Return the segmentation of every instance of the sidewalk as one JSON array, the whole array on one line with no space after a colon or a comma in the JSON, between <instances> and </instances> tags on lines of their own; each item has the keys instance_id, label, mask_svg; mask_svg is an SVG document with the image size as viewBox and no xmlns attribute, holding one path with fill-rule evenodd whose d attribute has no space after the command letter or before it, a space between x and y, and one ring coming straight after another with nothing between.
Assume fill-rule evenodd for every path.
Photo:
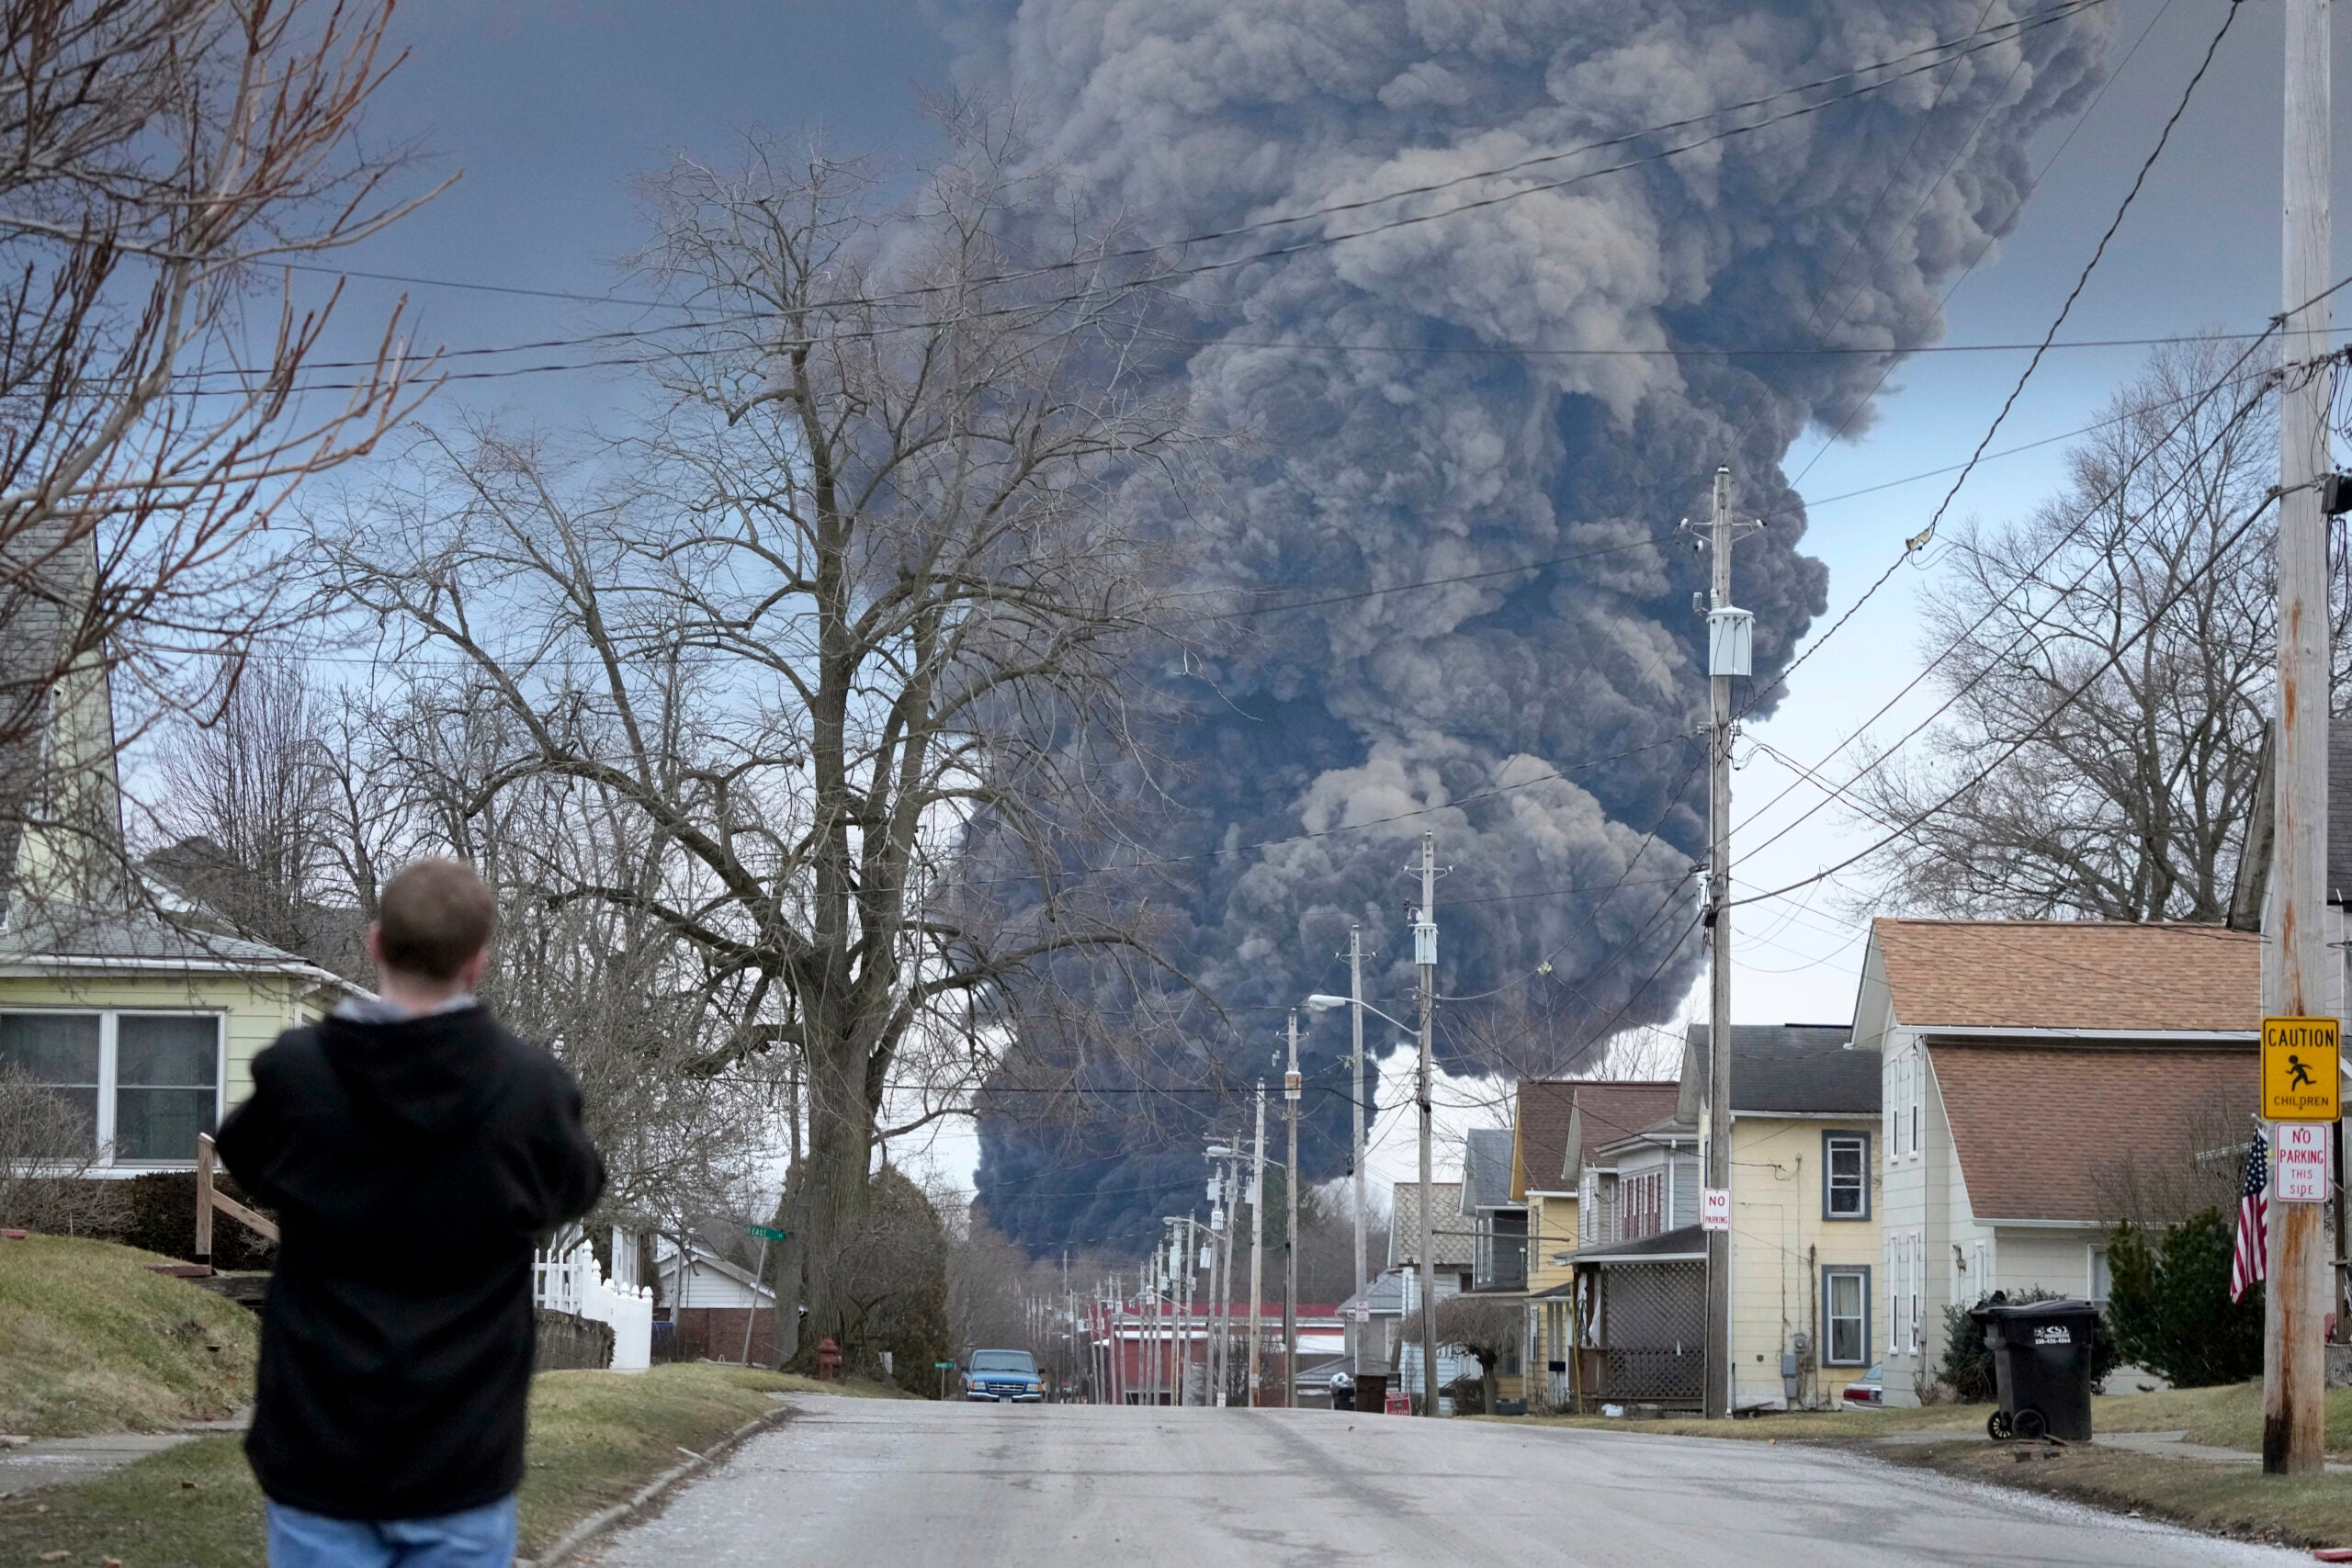
<instances>
[{"instance_id":1,"label":"sidewalk","mask_svg":"<svg viewBox=\"0 0 2352 1568\"><path fill-rule=\"evenodd\" d=\"M249 1412L230 1420L190 1424L181 1431L167 1433L122 1433L74 1438L30 1439L0 1436L0 1498L97 1477L120 1469L150 1454L163 1451L207 1433L243 1431L250 1422Z\"/></svg>"}]
</instances>

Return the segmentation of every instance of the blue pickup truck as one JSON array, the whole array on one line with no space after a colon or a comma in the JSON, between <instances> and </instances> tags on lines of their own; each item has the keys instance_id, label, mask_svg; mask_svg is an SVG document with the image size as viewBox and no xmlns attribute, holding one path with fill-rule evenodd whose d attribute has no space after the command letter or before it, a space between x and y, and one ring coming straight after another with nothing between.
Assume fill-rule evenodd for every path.
<instances>
[{"instance_id":1,"label":"blue pickup truck","mask_svg":"<svg viewBox=\"0 0 2352 1568\"><path fill-rule=\"evenodd\" d=\"M967 1401L1043 1403L1045 1396L1040 1372L1033 1356L1025 1350L984 1349L972 1352L965 1377L965 1396Z\"/></svg>"}]
</instances>

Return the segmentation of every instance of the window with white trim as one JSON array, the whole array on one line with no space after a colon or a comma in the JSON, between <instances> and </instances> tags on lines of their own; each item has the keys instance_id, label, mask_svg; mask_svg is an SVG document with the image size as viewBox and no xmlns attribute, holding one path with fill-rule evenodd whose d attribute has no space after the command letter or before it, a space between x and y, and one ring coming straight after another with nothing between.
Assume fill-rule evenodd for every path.
<instances>
[{"instance_id":1,"label":"window with white trim","mask_svg":"<svg viewBox=\"0 0 2352 1568\"><path fill-rule=\"evenodd\" d=\"M1908 1103L1909 1126L1907 1146L1915 1156L1922 1152L1922 1123L1928 1066L1924 1047L1914 1046L1911 1053L1913 1062Z\"/></svg>"},{"instance_id":2,"label":"window with white trim","mask_svg":"<svg viewBox=\"0 0 2352 1568\"><path fill-rule=\"evenodd\" d=\"M1868 1219L1870 1212L1869 1140L1866 1133L1825 1132L1824 1135L1824 1219L1852 1220Z\"/></svg>"},{"instance_id":3,"label":"window with white trim","mask_svg":"<svg viewBox=\"0 0 2352 1568\"><path fill-rule=\"evenodd\" d=\"M2103 1245L2094 1245L2088 1250L2088 1300L2103 1307L2109 1300L2111 1280L2108 1247Z\"/></svg>"},{"instance_id":4,"label":"window with white trim","mask_svg":"<svg viewBox=\"0 0 2352 1568\"><path fill-rule=\"evenodd\" d=\"M1927 1234L1912 1231L1912 1266L1910 1269L1910 1285L1913 1291L1910 1304L1910 1341L1913 1353L1919 1349L1919 1288L1927 1276Z\"/></svg>"},{"instance_id":5,"label":"window with white trim","mask_svg":"<svg viewBox=\"0 0 2352 1568\"><path fill-rule=\"evenodd\" d=\"M1824 1327L1822 1343L1825 1366L1868 1366L1871 1358L1868 1319L1869 1269L1863 1266L1825 1268L1823 1275Z\"/></svg>"},{"instance_id":6,"label":"window with white trim","mask_svg":"<svg viewBox=\"0 0 2352 1568\"><path fill-rule=\"evenodd\" d=\"M1885 1275L1889 1288L1888 1320L1890 1326L1890 1350L1900 1350L1903 1337L1903 1292L1901 1276L1902 1237L1890 1233L1885 1239L1884 1247L1886 1265Z\"/></svg>"},{"instance_id":7,"label":"window with white trim","mask_svg":"<svg viewBox=\"0 0 2352 1568\"><path fill-rule=\"evenodd\" d=\"M207 1012L44 1010L0 1012L0 1066L16 1068L54 1095L81 1125L83 1137L101 1166L193 1163L198 1135L213 1130L220 1115L223 1045L221 1015Z\"/></svg>"}]
</instances>

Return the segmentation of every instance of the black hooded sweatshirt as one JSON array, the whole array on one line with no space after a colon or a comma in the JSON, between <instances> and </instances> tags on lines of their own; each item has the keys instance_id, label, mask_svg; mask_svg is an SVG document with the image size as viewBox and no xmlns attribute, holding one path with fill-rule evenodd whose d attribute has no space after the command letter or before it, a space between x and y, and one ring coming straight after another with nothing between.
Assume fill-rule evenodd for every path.
<instances>
[{"instance_id":1,"label":"black hooded sweatshirt","mask_svg":"<svg viewBox=\"0 0 2352 1568\"><path fill-rule=\"evenodd\" d=\"M265 1309L254 1425L245 1447L264 1493L277 1503L335 1517L373 1521L430 1517L491 1504L515 1491L524 1474L526 1408L536 1339L531 1288L535 1236L592 1207L603 1188L604 1168L582 1126L581 1094L563 1066L475 1006L383 1023L334 1017L288 1032L254 1061L254 1093L221 1126L218 1150L240 1183L278 1215L282 1242Z\"/></svg>"}]
</instances>

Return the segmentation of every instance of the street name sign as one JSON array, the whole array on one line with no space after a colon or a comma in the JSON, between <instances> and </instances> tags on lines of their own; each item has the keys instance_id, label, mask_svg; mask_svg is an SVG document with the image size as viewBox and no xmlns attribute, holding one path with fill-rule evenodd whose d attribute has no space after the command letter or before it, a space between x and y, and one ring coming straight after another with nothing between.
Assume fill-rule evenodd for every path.
<instances>
[{"instance_id":1,"label":"street name sign","mask_svg":"<svg viewBox=\"0 0 2352 1568\"><path fill-rule=\"evenodd\" d=\"M2265 1017L2262 1031L2262 1114L2267 1120L2282 1122L2327 1122L2339 1117L2340 1058L2338 1020L2324 1017Z\"/></svg>"},{"instance_id":2,"label":"street name sign","mask_svg":"<svg viewBox=\"0 0 2352 1568\"><path fill-rule=\"evenodd\" d=\"M766 1242L781 1242L786 1239L787 1234L785 1230L767 1226L754 1224L747 1227L750 1237Z\"/></svg>"},{"instance_id":3,"label":"street name sign","mask_svg":"<svg viewBox=\"0 0 2352 1568\"><path fill-rule=\"evenodd\" d=\"M1702 1226L1706 1231L1730 1231L1731 1196L1728 1190L1702 1189Z\"/></svg>"},{"instance_id":4,"label":"street name sign","mask_svg":"<svg viewBox=\"0 0 2352 1568\"><path fill-rule=\"evenodd\" d=\"M2274 1128L2275 1195L2280 1201L2319 1203L2326 1201L2330 1183L2329 1127L2324 1122L2281 1122Z\"/></svg>"}]
</instances>

